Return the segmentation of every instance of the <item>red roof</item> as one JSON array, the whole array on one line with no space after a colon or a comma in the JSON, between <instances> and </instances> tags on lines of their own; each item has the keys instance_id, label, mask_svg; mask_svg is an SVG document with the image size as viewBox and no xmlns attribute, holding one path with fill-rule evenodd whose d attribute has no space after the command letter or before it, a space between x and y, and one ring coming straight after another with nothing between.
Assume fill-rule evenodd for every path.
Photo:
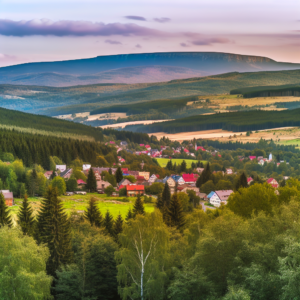
<instances>
[{"instance_id":1,"label":"red roof","mask_svg":"<svg viewBox=\"0 0 300 300\"><path fill-rule=\"evenodd\" d=\"M184 149L184 152L189 153L189 150L188 149Z\"/></svg>"},{"instance_id":2,"label":"red roof","mask_svg":"<svg viewBox=\"0 0 300 300\"><path fill-rule=\"evenodd\" d=\"M144 191L144 186L142 185L127 185L126 187L127 191Z\"/></svg>"},{"instance_id":3,"label":"red roof","mask_svg":"<svg viewBox=\"0 0 300 300\"><path fill-rule=\"evenodd\" d=\"M268 182L269 184L274 180L277 182L274 178L270 178L267 180L267 184Z\"/></svg>"},{"instance_id":4,"label":"red roof","mask_svg":"<svg viewBox=\"0 0 300 300\"><path fill-rule=\"evenodd\" d=\"M139 144L139 146L143 147L145 145L143 144Z\"/></svg>"},{"instance_id":5,"label":"red roof","mask_svg":"<svg viewBox=\"0 0 300 300\"><path fill-rule=\"evenodd\" d=\"M128 168L122 168L122 170L121 168L122 172L128 172Z\"/></svg>"},{"instance_id":6,"label":"red roof","mask_svg":"<svg viewBox=\"0 0 300 300\"><path fill-rule=\"evenodd\" d=\"M256 156L249 156L250 161L251 160L256 159Z\"/></svg>"},{"instance_id":7,"label":"red roof","mask_svg":"<svg viewBox=\"0 0 300 300\"><path fill-rule=\"evenodd\" d=\"M121 185L120 187L119 185L119 190L127 186Z\"/></svg>"},{"instance_id":8,"label":"red roof","mask_svg":"<svg viewBox=\"0 0 300 300\"><path fill-rule=\"evenodd\" d=\"M248 183L252 181L253 181L252 177L248 177L247 180Z\"/></svg>"},{"instance_id":9,"label":"red roof","mask_svg":"<svg viewBox=\"0 0 300 300\"><path fill-rule=\"evenodd\" d=\"M146 148L151 148L151 146L149 145L145 145Z\"/></svg>"},{"instance_id":10,"label":"red roof","mask_svg":"<svg viewBox=\"0 0 300 300\"><path fill-rule=\"evenodd\" d=\"M182 178L183 178L185 182L194 182L196 181L196 177L195 179L194 174L182 174Z\"/></svg>"},{"instance_id":11,"label":"red roof","mask_svg":"<svg viewBox=\"0 0 300 300\"><path fill-rule=\"evenodd\" d=\"M140 180L145 180L144 176L137 176L137 178L135 179Z\"/></svg>"},{"instance_id":12,"label":"red roof","mask_svg":"<svg viewBox=\"0 0 300 300\"><path fill-rule=\"evenodd\" d=\"M82 179L78 179L77 182L77 184L85 184L87 183L82 180Z\"/></svg>"}]
</instances>

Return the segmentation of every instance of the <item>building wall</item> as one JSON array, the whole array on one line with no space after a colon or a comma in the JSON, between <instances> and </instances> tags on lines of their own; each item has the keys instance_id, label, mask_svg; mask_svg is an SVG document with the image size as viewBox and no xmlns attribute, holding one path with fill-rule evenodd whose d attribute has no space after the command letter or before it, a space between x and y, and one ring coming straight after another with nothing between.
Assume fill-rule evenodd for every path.
<instances>
[{"instance_id":1,"label":"building wall","mask_svg":"<svg viewBox=\"0 0 300 300\"><path fill-rule=\"evenodd\" d=\"M9 198L11 199L5 199L5 202L7 206L13 206L14 202L13 199Z\"/></svg>"},{"instance_id":2,"label":"building wall","mask_svg":"<svg viewBox=\"0 0 300 300\"><path fill-rule=\"evenodd\" d=\"M139 172L139 176L142 176L146 179L144 180L149 180L150 176L150 172Z\"/></svg>"},{"instance_id":3,"label":"building wall","mask_svg":"<svg viewBox=\"0 0 300 300\"><path fill-rule=\"evenodd\" d=\"M216 195L218 194L214 194L210 199L210 204L214 205L216 207L220 207L221 203L221 202L218 196Z\"/></svg>"}]
</instances>

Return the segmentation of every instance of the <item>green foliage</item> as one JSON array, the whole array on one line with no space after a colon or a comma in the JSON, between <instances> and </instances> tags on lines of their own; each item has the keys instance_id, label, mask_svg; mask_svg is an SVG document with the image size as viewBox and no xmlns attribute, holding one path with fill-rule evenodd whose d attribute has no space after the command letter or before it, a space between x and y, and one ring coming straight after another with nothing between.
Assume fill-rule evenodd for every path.
<instances>
[{"instance_id":1,"label":"green foliage","mask_svg":"<svg viewBox=\"0 0 300 300\"><path fill-rule=\"evenodd\" d=\"M256 214L261 211L263 211L268 214L272 214L272 209L279 204L278 199L275 193L275 189L269 184L265 183L266 184L255 184L247 188L240 188L239 191L234 193L229 197L227 206L231 210L238 215L246 218L250 218L252 213Z\"/></svg>"},{"instance_id":2,"label":"green foliage","mask_svg":"<svg viewBox=\"0 0 300 300\"><path fill-rule=\"evenodd\" d=\"M119 234L122 233L123 229L123 224L124 222L122 217L120 213L119 214L116 219L114 223L114 234L117 238Z\"/></svg>"},{"instance_id":3,"label":"green foliage","mask_svg":"<svg viewBox=\"0 0 300 300\"><path fill-rule=\"evenodd\" d=\"M176 192L174 195L172 195L170 203L168 207L168 225L176 227L178 229L182 229L182 228L185 224L185 220L184 213L181 202L180 201L178 198L178 196Z\"/></svg>"},{"instance_id":4,"label":"green foliage","mask_svg":"<svg viewBox=\"0 0 300 300\"><path fill-rule=\"evenodd\" d=\"M143 215L145 214L144 206L143 202L141 198L141 195L138 195L134 204L132 214L133 212L133 217L135 217L140 214Z\"/></svg>"},{"instance_id":5,"label":"green foliage","mask_svg":"<svg viewBox=\"0 0 300 300\"><path fill-rule=\"evenodd\" d=\"M110 185L104 189L104 191L107 196L111 196L115 191L115 190L113 186Z\"/></svg>"},{"instance_id":6,"label":"green foliage","mask_svg":"<svg viewBox=\"0 0 300 300\"><path fill-rule=\"evenodd\" d=\"M120 167L118 167L115 174L117 184L118 183L123 179L123 173Z\"/></svg>"},{"instance_id":7,"label":"green foliage","mask_svg":"<svg viewBox=\"0 0 300 300\"><path fill-rule=\"evenodd\" d=\"M116 179L114 175L113 175L108 172L104 172L102 173L103 179L104 180L108 182L114 187L118 186L117 185Z\"/></svg>"},{"instance_id":8,"label":"green foliage","mask_svg":"<svg viewBox=\"0 0 300 300\"><path fill-rule=\"evenodd\" d=\"M71 176L66 182L66 187L67 191L72 192L76 191L78 186L77 181L75 177Z\"/></svg>"},{"instance_id":9,"label":"green foliage","mask_svg":"<svg viewBox=\"0 0 300 300\"><path fill-rule=\"evenodd\" d=\"M111 236L113 237L114 235L114 222L113 217L108 210L107 211L104 218L103 223L104 229L105 227L105 232Z\"/></svg>"},{"instance_id":10,"label":"green foliage","mask_svg":"<svg viewBox=\"0 0 300 300\"><path fill-rule=\"evenodd\" d=\"M154 195L158 195L162 193L164 189L164 184L160 182L154 182L153 184L149 186L145 186L145 192L148 194Z\"/></svg>"},{"instance_id":11,"label":"green foliage","mask_svg":"<svg viewBox=\"0 0 300 300\"><path fill-rule=\"evenodd\" d=\"M117 263L118 272L117 277L119 284L119 293L122 299L155 299L159 300L165 298L165 284L167 279L167 275L164 269L169 252L169 233L162 219L161 213L157 210L155 212L144 216L140 214L128 224L125 225L123 231L119 236L119 240L121 247L115 254Z\"/></svg>"},{"instance_id":12,"label":"green foliage","mask_svg":"<svg viewBox=\"0 0 300 300\"><path fill-rule=\"evenodd\" d=\"M0 263L0 299L35 299L39 300L48 299L50 296L50 291L52 278L46 274L46 263L49 256L49 251L45 245L37 245L33 238L22 234L22 232L16 229L10 229L7 227L2 227L0 230L0 242L1 240L0 255L1 258Z\"/></svg>"},{"instance_id":13,"label":"green foliage","mask_svg":"<svg viewBox=\"0 0 300 300\"><path fill-rule=\"evenodd\" d=\"M162 195L160 194L158 194L156 203L156 207L160 210L162 210L162 209L164 205L164 203L162 199Z\"/></svg>"},{"instance_id":14,"label":"green foliage","mask_svg":"<svg viewBox=\"0 0 300 300\"><path fill-rule=\"evenodd\" d=\"M132 211L130 207L129 209L125 219L126 221L127 222L132 219L134 218L133 212Z\"/></svg>"},{"instance_id":15,"label":"green foliage","mask_svg":"<svg viewBox=\"0 0 300 300\"><path fill-rule=\"evenodd\" d=\"M90 222L91 226L101 227L103 224L103 218L101 213L96 204L96 199L93 197L92 196L89 202L89 205L87 209L84 214L85 219L86 219Z\"/></svg>"},{"instance_id":16,"label":"green foliage","mask_svg":"<svg viewBox=\"0 0 300 300\"><path fill-rule=\"evenodd\" d=\"M235 287L229 287L229 291L227 293L222 299L223 300L251 300L251 298L248 292L241 288Z\"/></svg>"},{"instance_id":17,"label":"green foliage","mask_svg":"<svg viewBox=\"0 0 300 300\"><path fill-rule=\"evenodd\" d=\"M46 193L45 200L43 200L37 219L38 236L38 240L48 246L50 253L50 257L47 263L47 273L53 275L59 267L68 263L72 258L72 251L70 243L70 231L69 222L65 213L63 209L61 200L58 197L58 193L57 189L50 186Z\"/></svg>"},{"instance_id":18,"label":"green foliage","mask_svg":"<svg viewBox=\"0 0 300 300\"><path fill-rule=\"evenodd\" d=\"M168 206L170 202L171 198L171 194L169 186L166 180L164 187L164 189L162 193L162 200L164 204L164 205Z\"/></svg>"},{"instance_id":19,"label":"green foliage","mask_svg":"<svg viewBox=\"0 0 300 300\"><path fill-rule=\"evenodd\" d=\"M89 171L87 180L86 185L86 189L92 192L96 191L97 189L97 184L96 177L94 173L92 168L90 168Z\"/></svg>"},{"instance_id":20,"label":"green foliage","mask_svg":"<svg viewBox=\"0 0 300 300\"><path fill-rule=\"evenodd\" d=\"M51 184L53 188L57 188L58 194L59 195L64 195L66 191L66 184L65 180L61 177L60 176L56 176L51 182Z\"/></svg>"},{"instance_id":21,"label":"green foliage","mask_svg":"<svg viewBox=\"0 0 300 300\"><path fill-rule=\"evenodd\" d=\"M31 207L28 202L28 198L26 194L23 199L23 201L18 213L18 224L20 227L24 235L27 235L32 236L34 231L35 220L33 215L33 211Z\"/></svg>"},{"instance_id":22,"label":"green foliage","mask_svg":"<svg viewBox=\"0 0 300 300\"><path fill-rule=\"evenodd\" d=\"M0 228L4 226L8 226L10 227L12 226L12 222L11 218L7 205L6 205L4 197L2 193L0 193Z\"/></svg>"}]
</instances>

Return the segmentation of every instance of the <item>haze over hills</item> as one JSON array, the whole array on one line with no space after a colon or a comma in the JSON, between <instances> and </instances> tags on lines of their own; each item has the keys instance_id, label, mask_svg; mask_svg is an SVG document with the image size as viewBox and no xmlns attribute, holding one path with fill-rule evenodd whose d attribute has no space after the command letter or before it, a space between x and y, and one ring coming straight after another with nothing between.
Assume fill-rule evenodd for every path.
<instances>
[{"instance_id":1,"label":"haze over hills","mask_svg":"<svg viewBox=\"0 0 300 300\"><path fill-rule=\"evenodd\" d=\"M140 83L149 83L213 75L224 73L233 72L277 71L286 70L300 69L300 64L277 62L269 58L264 57L212 52L171 52L164 53L124 54L120 55L100 56L94 58L63 61L30 63L0 68L0 83L52 86L57 87L103 83L125 83L129 84Z\"/></svg>"}]
</instances>

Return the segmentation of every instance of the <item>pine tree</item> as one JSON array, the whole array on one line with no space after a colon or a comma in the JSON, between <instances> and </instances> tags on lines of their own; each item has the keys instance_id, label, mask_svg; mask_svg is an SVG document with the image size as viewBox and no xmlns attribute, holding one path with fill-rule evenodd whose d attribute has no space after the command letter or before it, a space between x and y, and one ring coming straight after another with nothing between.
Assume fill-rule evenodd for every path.
<instances>
[{"instance_id":1,"label":"pine tree","mask_svg":"<svg viewBox=\"0 0 300 300\"><path fill-rule=\"evenodd\" d=\"M96 177L94 173L92 168L90 168L89 171L86 185L86 189L90 191L91 192L93 192L97 190L97 184Z\"/></svg>"},{"instance_id":2,"label":"pine tree","mask_svg":"<svg viewBox=\"0 0 300 300\"><path fill-rule=\"evenodd\" d=\"M247 177L245 173L243 172L240 177L239 181L240 183L240 187L244 187L244 188L248 187Z\"/></svg>"},{"instance_id":3,"label":"pine tree","mask_svg":"<svg viewBox=\"0 0 300 300\"><path fill-rule=\"evenodd\" d=\"M108 210L107 211L104 218L103 225L105 229L106 233L107 233L112 236L114 236L114 222L113 217Z\"/></svg>"},{"instance_id":4,"label":"pine tree","mask_svg":"<svg viewBox=\"0 0 300 300\"><path fill-rule=\"evenodd\" d=\"M172 160L169 160L166 166L166 169L170 170L174 169L173 168Z\"/></svg>"},{"instance_id":5,"label":"pine tree","mask_svg":"<svg viewBox=\"0 0 300 300\"><path fill-rule=\"evenodd\" d=\"M185 172L186 170L186 163L184 159L181 164L180 169L181 172Z\"/></svg>"},{"instance_id":6,"label":"pine tree","mask_svg":"<svg viewBox=\"0 0 300 300\"><path fill-rule=\"evenodd\" d=\"M141 195L138 195L135 202L133 209L133 215L134 217L138 214L144 215L145 214L143 200L142 202Z\"/></svg>"},{"instance_id":7,"label":"pine tree","mask_svg":"<svg viewBox=\"0 0 300 300\"><path fill-rule=\"evenodd\" d=\"M56 188L49 186L45 196L45 200L42 201L42 206L37 218L38 238L38 242L47 244L50 252L50 256L48 260L46 268L48 274L54 276L57 269L61 266L66 264L70 262L72 258L71 238L70 231L70 225L66 215L63 209L63 205L61 201L58 197L58 192Z\"/></svg>"},{"instance_id":8,"label":"pine tree","mask_svg":"<svg viewBox=\"0 0 300 300\"><path fill-rule=\"evenodd\" d=\"M157 197L156 207L160 210L162 210L162 209L164 205L162 198L162 196L160 193Z\"/></svg>"},{"instance_id":9,"label":"pine tree","mask_svg":"<svg viewBox=\"0 0 300 300\"><path fill-rule=\"evenodd\" d=\"M28 198L26 194L25 194L22 205L21 206L19 210L18 217L18 223L24 235L33 235L35 220L33 215L33 211L31 207L28 202Z\"/></svg>"},{"instance_id":10,"label":"pine tree","mask_svg":"<svg viewBox=\"0 0 300 300\"><path fill-rule=\"evenodd\" d=\"M33 167L32 171L29 181L29 190L31 195L34 196L35 193L38 188L37 175L36 169L34 168Z\"/></svg>"},{"instance_id":11,"label":"pine tree","mask_svg":"<svg viewBox=\"0 0 300 300\"><path fill-rule=\"evenodd\" d=\"M20 198L24 198L26 194L26 190L25 183L21 183L20 188Z\"/></svg>"},{"instance_id":12,"label":"pine tree","mask_svg":"<svg viewBox=\"0 0 300 300\"><path fill-rule=\"evenodd\" d=\"M102 215L100 211L96 205L96 199L92 197L89 202L89 206L84 214L85 219L86 219L90 222L91 226L101 227L103 223L103 219Z\"/></svg>"},{"instance_id":13,"label":"pine tree","mask_svg":"<svg viewBox=\"0 0 300 300\"><path fill-rule=\"evenodd\" d=\"M203 171L197 180L196 185L199 188L205 183L211 179L212 175L211 170L210 172L210 167L209 163L207 163Z\"/></svg>"},{"instance_id":14,"label":"pine tree","mask_svg":"<svg viewBox=\"0 0 300 300\"><path fill-rule=\"evenodd\" d=\"M169 204L168 211L168 215L169 219L168 222L170 226L173 226L177 228L177 229L181 229L185 224L185 221L183 209L181 203L178 198L177 195L178 194L174 194L171 199L170 206Z\"/></svg>"},{"instance_id":15,"label":"pine tree","mask_svg":"<svg viewBox=\"0 0 300 300\"><path fill-rule=\"evenodd\" d=\"M7 226L12 227L13 224L12 223L11 217L3 195L4 194L0 193L0 228L4 226Z\"/></svg>"},{"instance_id":16,"label":"pine tree","mask_svg":"<svg viewBox=\"0 0 300 300\"><path fill-rule=\"evenodd\" d=\"M120 234L123 230L123 222L124 222L122 217L120 213L119 214L115 221L114 226L114 234L117 239L118 234Z\"/></svg>"},{"instance_id":17,"label":"pine tree","mask_svg":"<svg viewBox=\"0 0 300 300\"><path fill-rule=\"evenodd\" d=\"M118 167L115 174L116 180L117 183L121 182L121 181L123 178L123 173L120 167Z\"/></svg>"},{"instance_id":18,"label":"pine tree","mask_svg":"<svg viewBox=\"0 0 300 300\"><path fill-rule=\"evenodd\" d=\"M133 214L131 208L129 208L128 212L125 219L127 223L130 219L132 219L133 218Z\"/></svg>"},{"instance_id":19,"label":"pine tree","mask_svg":"<svg viewBox=\"0 0 300 300\"><path fill-rule=\"evenodd\" d=\"M171 196L170 189L168 184L167 181L166 181L163 192L162 193L162 200L164 205L168 206L170 202Z\"/></svg>"}]
</instances>

